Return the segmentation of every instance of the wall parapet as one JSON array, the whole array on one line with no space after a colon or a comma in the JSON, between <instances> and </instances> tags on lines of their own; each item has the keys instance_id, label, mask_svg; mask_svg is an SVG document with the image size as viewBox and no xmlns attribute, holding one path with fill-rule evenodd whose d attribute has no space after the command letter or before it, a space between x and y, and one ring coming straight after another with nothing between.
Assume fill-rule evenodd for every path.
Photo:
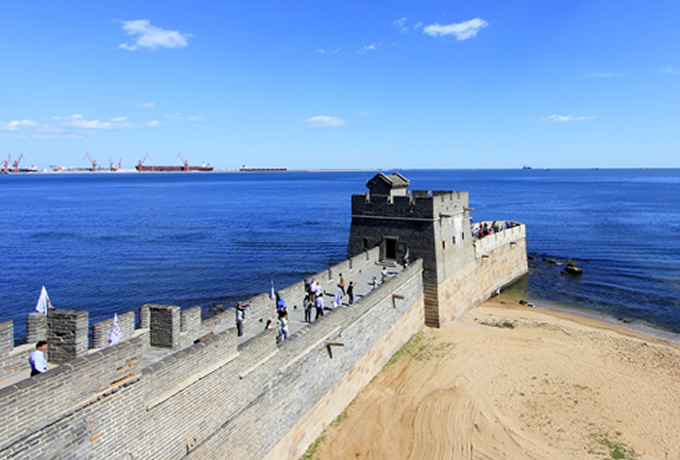
<instances>
[{"instance_id":1,"label":"wall parapet","mask_svg":"<svg viewBox=\"0 0 680 460\"><path fill-rule=\"evenodd\" d=\"M526 238L526 228L524 224L520 224L515 226L486 236L480 239L474 240L475 258L479 259L490 252L500 247L505 246Z\"/></svg>"},{"instance_id":2,"label":"wall parapet","mask_svg":"<svg viewBox=\"0 0 680 460\"><path fill-rule=\"evenodd\" d=\"M69 362L32 378L23 380L13 385L0 389L0 426L4 427L0 441L0 453L7 447L30 433L41 429L94 401L103 394L114 392L119 388L139 379L141 375L141 355L144 349L142 345L143 338L137 336L115 347L107 348Z\"/></svg>"}]
</instances>

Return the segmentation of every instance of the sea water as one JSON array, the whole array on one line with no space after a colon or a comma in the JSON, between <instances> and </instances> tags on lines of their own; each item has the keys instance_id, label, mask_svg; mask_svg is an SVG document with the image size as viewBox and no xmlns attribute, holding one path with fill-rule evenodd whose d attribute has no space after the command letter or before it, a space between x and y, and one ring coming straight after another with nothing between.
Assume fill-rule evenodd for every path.
<instances>
[{"instance_id":1,"label":"sea water","mask_svg":"<svg viewBox=\"0 0 680 460\"><path fill-rule=\"evenodd\" d=\"M151 302L189 307L199 305L207 311L231 305L254 294L268 291L271 282L282 288L345 259L351 219L351 194L367 192L365 184L376 172L357 172L24 174L0 176L0 320L14 320L16 340L22 341L26 314L34 310L41 286L45 285L56 308L88 310L93 323ZM530 257L530 274L525 285L527 298L567 304L627 321L639 322L680 334L680 170L517 170L403 170L413 189L469 191L472 220L518 221L527 224L527 246ZM569 258L585 271L580 278L560 274Z\"/></svg>"}]
</instances>

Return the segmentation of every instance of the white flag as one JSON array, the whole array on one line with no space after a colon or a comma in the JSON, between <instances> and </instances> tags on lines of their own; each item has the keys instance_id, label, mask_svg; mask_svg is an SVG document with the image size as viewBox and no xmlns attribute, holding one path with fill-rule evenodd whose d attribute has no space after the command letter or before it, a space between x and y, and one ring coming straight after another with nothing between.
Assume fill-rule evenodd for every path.
<instances>
[{"instance_id":1,"label":"white flag","mask_svg":"<svg viewBox=\"0 0 680 460\"><path fill-rule=\"evenodd\" d=\"M117 345L122 337L122 332L118 321L117 314L114 313L114 317L110 333L108 345L109 347L112 346Z\"/></svg>"},{"instance_id":2,"label":"white flag","mask_svg":"<svg viewBox=\"0 0 680 460\"><path fill-rule=\"evenodd\" d=\"M271 280L270 297L271 299L275 299L275 289L274 285L273 280Z\"/></svg>"},{"instance_id":3,"label":"white flag","mask_svg":"<svg viewBox=\"0 0 680 460\"><path fill-rule=\"evenodd\" d=\"M50 300L48 294L44 285L43 284L40 294L35 310L40 313L47 315L47 311L51 308Z\"/></svg>"}]
</instances>

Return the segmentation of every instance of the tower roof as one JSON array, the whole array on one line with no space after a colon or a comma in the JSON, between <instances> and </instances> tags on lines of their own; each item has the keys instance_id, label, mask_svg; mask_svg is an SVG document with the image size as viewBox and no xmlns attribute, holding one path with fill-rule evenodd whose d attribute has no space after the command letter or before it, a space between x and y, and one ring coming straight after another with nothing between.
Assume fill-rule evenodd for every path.
<instances>
[{"instance_id":1,"label":"tower roof","mask_svg":"<svg viewBox=\"0 0 680 460\"><path fill-rule=\"evenodd\" d=\"M387 175L383 173L379 173L375 176L366 182L366 185L373 193L376 188L383 189L392 189L407 188L411 182L398 172L394 172L394 173Z\"/></svg>"}]
</instances>

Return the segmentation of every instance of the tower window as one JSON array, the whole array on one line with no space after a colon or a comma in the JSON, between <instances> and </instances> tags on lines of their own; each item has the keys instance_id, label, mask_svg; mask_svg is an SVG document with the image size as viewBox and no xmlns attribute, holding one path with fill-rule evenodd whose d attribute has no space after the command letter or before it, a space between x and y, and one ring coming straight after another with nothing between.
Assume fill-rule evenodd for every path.
<instances>
[{"instance_id":1,"label":"tower window","mask_svg":"<svg viewBox=\"0 0 680 460\"><path fill-rule=\"evenodd\" d=\"M445 247L445 242L446 241L442 240L442 248L445 249L446 245Z\"/></svg>"}]
</instances>

